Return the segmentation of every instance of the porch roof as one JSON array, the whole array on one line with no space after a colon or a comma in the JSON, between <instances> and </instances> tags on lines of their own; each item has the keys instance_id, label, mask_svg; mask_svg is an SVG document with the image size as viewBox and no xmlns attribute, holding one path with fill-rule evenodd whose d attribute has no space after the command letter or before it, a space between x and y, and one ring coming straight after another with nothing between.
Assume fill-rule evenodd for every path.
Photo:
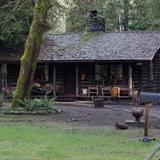
<instances>
[{"instance_id":1,"label":"porch roof","mask_svg":"<svg viewBox=\"0 0 160 160\"><path fill-rule=\"evenodd\" d=\"M143 60L147 61L148 60L152 60L155 55L160 47L160 32L123 32L101 33L71 33L55 35L46 35L43 39L40 55L38 59L40 61L97 61L117 61L126 60L130 61L135 60ZM20 60L20 55L9 54L0 54L0 61L6 60L9 61L16 61ZM6 59L5 56L6 55Z\"/></svg>"}]
</instances>

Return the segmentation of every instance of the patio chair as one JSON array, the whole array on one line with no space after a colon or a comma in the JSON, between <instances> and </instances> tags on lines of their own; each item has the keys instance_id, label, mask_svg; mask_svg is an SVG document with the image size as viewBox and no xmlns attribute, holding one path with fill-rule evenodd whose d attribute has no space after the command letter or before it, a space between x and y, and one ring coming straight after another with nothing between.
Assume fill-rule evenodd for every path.
<instances>
[{"instance_id":1,"label":"patio chair","mask_svg":"<svg viewBox=\"0 0 160 160\"><path fill-rule=\"evenodd\" d=\"M109 87L105 87L105 86L101 88L101 93L102 97L106 97L104 96L109 97L111 96L111 87L107 86Z\"/></svg>"},{"instance_id":2,"label":"patio chair","mask_svg":"<svg viewBox=\"0 0 160 160\"><path fill-rule=\"evenodd\" d=\"M99 90L98 86L88 86L88 96L98 96L99 94Z\"/></svg>"}]
</instances>

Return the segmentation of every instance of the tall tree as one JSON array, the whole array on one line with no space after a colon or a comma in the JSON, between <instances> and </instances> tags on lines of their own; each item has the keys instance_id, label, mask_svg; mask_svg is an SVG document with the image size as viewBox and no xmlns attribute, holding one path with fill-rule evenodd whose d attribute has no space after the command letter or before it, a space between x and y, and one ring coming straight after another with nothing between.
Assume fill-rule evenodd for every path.
<instances>
[{"instance_id":1,"label":"tall tree","mask_svg":"<svg viewBox=\"0 0 160 160\"><path fill-rule=\"evenodd\" d=\"M123 5L122 0L107 0L104 7L103 16L105 17L106 23L106 31L120 31L122 30L123 20Z\"/></svg>"},{"instance_id":2,"label":"tall tree","mask_svg":"<svg viewBox=\"0 0 160 160\"><path fill-rule=\"evenodd\" d=\"M128 31L129 27L129 0L124 0L124 31Z\"/></svg>"},{"instance_id":3,"label":"tall tree","mask_svg":"<svg viewBox=\"0 0 160 160\"><path fill-rule=\"evenodd\" d=\"M115 31L119 30L119 15L121 11L120 8L122 7L121 2L122 1L116 0L100 0L102 1L96 0L73 0L69 12L67 16L67 31L85 31L86 29L86 24L87 26L86 19L87 15L90 11L91 10L97 10L99 15L105 17L106 23L106 30L109 31Z\"/></svg>"},{"instance_id":4,"label":"tall tree","mask_svg":"<svg viewBox=\"0 0 160 160\"><path fill-rule=\"evenodd\" d=\"M151 12L150 14L151 7L149 1L151 0L133 0L131 6L131 8L130 13L131 11L130 18L130 22L129 26L130 30L146 30L150 28L151 26L151 21L152 21L150 16Z\"/></svg>"},{"instance_id":5,"label":"tall tree","mask_svg":"<svg viewBox=\"0 0 160 160\"><path fill-rule=\"evenodd\" d=\"M17 48L24 46L25 41L27 37L32 20L33 12L33 5L30 0L29 1L23 0L14 1L12 0L1 0L0 3L0 43L1 47L0 48L3 52L3 50L11 52L13 52L13 50L17 50ZM17 7L18 4L18 9Z\"/></svg>"},{"instance_id":6,"label":"tall tree","mask_svg":"<svg viewBox=\"0 0 160 160\"><path fill-rule=\"evenodd\" d=\"M151 11L151 15L152 23L151 22L152 26L151 24L151 29L156 30L160 30L160 1L158 0L150 0Z\"/></svg>"},{"instance_id":7,"label":"tall tree","mask_svg":"<svg viewBox=\"0 0 160 160\"><path fill-rule=\"evenodd\" d=\"M16 89L15 91L15 95L13 100L12 107L15 107L19 105L17 99L21 99L24 97L30 97L30 95L32 87L32 83L34 79L34 77L36 66L37 59L40 51L40 47L42 39L43 34L46 30L48 26L46 21L47 17L47 14L51 5L50 1L48 0L36 0L35 7L34 5L33 20L30 29L28 37L26 41L25 46L24 53L21 59L21 65L19 77L17 83Z\"/></svg>"}]
</instances>

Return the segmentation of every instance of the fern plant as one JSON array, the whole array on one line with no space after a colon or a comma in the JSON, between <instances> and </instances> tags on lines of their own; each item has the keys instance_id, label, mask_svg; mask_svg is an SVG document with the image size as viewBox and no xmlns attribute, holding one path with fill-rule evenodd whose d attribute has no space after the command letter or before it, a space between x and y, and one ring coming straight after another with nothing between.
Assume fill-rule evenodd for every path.
<instances>
[{"instance_id":1,"label":"fern plant","mask_svg":"<svg viewBox=\"0 0 160 160\"><path fill-rule=\"evenodd\" d=\"M58 112L58 110L54 108L55 103L55 99L50 99L46 96L43 97L45 98L41 98L39 102L39 104L44 110L49 111L53 111L54 110L57 114Z\"/></svg>"},{"instance_id":2,"label":"fern plant","mask_svg":"<svg viewBox=\"0 0 160 160\"><path fill-rule=\"evenodd\" d=\"M32 99L34 100L25 98L22 100L16 100L19 102L20 106L20 107L24 108L24 110L32 112L33 111L44 110L49 113L53 111L57 113L59 113L59 111L58 110L54 108L55 100L56 99L50 99L46 97L48 96L43 97L45 98L37 99Z\"/></svg>"},{"instance_id":3,"label":"fern plant","mask_svg":"<svg viewBox=\"0 0 160 160\"><path fill-rule=\"evenodd\" d=\"M24 110L28 111L32 111L37 110L38 106L37 102L34 100L25 98L21 100L19 98L18 102L19 102L21 107L25 109Z\"/></svg>"}]
</instances>

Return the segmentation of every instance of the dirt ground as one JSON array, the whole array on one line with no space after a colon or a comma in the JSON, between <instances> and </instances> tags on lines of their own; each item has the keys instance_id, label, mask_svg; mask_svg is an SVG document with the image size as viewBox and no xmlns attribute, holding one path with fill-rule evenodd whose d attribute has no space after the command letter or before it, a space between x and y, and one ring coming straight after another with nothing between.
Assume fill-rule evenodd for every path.
<instances>
[{"instance_id":1,"label":"dirt ground","mask_svg":"<svg viewBox=\"0 0 160 160\"><path fill-rule=\"evenodd\" d=\"M125 122L125 120L132 120L134 119L130 112L130 111L133 106L129 106L123 107L119 105L111 106L113 105L107 106L103 108L95 108L93 105L89 104L78 105L76 104L56 104L56 106L55 106L57 109L62 111L61 113L52 115L35 115L31 116L25 115L27 116L21 115L17 115L15 119L15 117L11 119L7 119L10 123L10 121L14 122L38 122L36 121L45 122L54 122L59 123L79 126L94 127L102 127L109 126L114 127L115 123L118 122ZM160 126L160 119L155 117L153 119L153 116L150 120L151 128L159 128ZM0 122L4 121L0 118ZM143 116L142 119L144 118Z\"/></svg>"},{"instance_id":2,"label":"dirt ground","mask_svg":"<svg viewBox=\"0 0 160 160\"><path fill-rule=\"evenodd\" d=\"M125 122L125 120L132 120L134 119L132 115L129 111L131 109L131 106L127 106L130 108L126 111L112 107L96 108L92 105L84 105L80 106L72 105L68 105L64 104L66 105L57 105L56 107L61 110L63 110L63 112L59 114L52 116L50 120L56 121L57 122L70 123L78 125L87 126L114 126L116 122ZM150 124L152 128L159 128L160 124L160 119L156 118L150 118ZM141 118L144 119L144 117Z\"/></svg>"}]
</instances>

